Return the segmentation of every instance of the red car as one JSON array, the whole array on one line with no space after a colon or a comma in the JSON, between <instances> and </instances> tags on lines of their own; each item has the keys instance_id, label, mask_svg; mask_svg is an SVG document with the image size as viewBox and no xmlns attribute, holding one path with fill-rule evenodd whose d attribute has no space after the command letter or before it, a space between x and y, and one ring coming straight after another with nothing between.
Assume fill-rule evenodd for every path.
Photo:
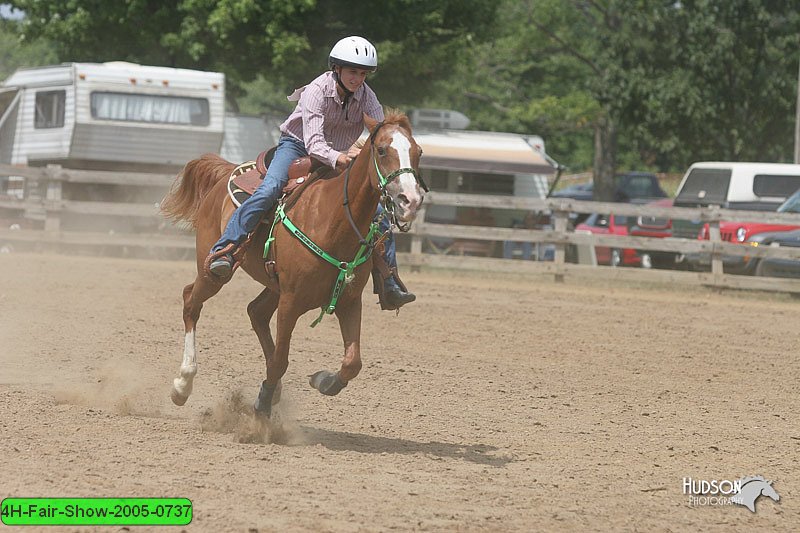
<instances>
[{"instance_id":1,"label":"red car","mask_svg":"<svg viewBox=\"0 0 800 533\"><path fill-rule=\"evenodd\" d=\"M581 230L588 231L594 234L621 235L628 236L628 230L627 221L628 217L620 215L616 215L592 214L583 222L576 227L576 231ZM601 246L596 246L595 251L597 263L615 266L640 266L641 260L634 249L620 249Z\"/></svg>"},{"instance_id":2,"label":"red car","mask_svg":"<svg viewBox=\"0 0 800 533\"><path fill-rule=\"evenodd\" d=\"M721 221L720 226L720 237L722 241L745 244L751 246L756 246L761 243L762 238L772 233L789 231L800 229L797 225ZM760 258L745 256L733 256L723 255L724 270L729 273L744 274L750 275L754 274ZM794 213L800 213L800 189L777 208L777 212ZM702 240L709 240L709 225L705 224L702 228L698 237ZM710 265L710 258L706 254L700 258L700 264L706 266Z\"/></svg>"},{"instance_id":3,"label":"red car","mask_svg":"<svg viewBox=\"0 0 800 533\"><path fill-rule=\"evenodd\" d=\"M637 236L653 238L667 238L672 236L672 224L671 219L662 217L646 216L638 216L635 224L629 230L630 236ZM653 250L637 250L643 268L650 268L655 267L666 268L670 268L675 265L676 253L672 252ZM648 203L647 206L662 207L673 207L673 199L666 198L654 202Z\"/></svg>"}]
</instances>

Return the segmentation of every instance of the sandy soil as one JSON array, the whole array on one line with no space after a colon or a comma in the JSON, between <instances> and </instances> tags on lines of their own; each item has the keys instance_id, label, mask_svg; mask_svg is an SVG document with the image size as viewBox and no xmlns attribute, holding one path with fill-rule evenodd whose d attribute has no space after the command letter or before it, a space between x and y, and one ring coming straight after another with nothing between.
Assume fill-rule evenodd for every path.
<instances>
[{"instance_id":1,"label":"sandy soil","mask_svg":"<svg viewBox=\"0 0 800 533\"><path fill-rule=\"evenodd\" d=\"M324 397L309 387L306 376L320 369L337 370L342 352L337 322L329 317L315 329L308 328L313 312L302 318L296 331L277 422L264 443L240 443L249 423L236 409L253 401L264 372L263 359L244 309L260 288L241 275L206 305L198 330L200 368L192 397L184 408L169 401L170 384L179 367L183 345L180 292L194 276L192 263L17 254L0 254L0 497L189 497L195 505L190 531L399 531L666 530L792 530L800 523L799 336L800 301L777 295L715 292L640 285L602 285L574 279L558 286L548 278L429 271L405 276L420 298L398 315L379 311L371 295L365 295L363 373L335 398ZM691 506L682 491L682 478L731 479L755 473L773 480L781 502L760 497L755 515L741 506Z\"/></svg>"}]
</instances>

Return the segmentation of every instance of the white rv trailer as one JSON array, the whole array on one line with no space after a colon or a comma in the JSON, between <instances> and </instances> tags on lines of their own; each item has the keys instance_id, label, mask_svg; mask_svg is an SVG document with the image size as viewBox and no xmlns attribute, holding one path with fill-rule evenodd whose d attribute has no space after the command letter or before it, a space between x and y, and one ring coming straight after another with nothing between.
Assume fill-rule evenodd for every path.
<instances>
[{"instance_id":1,"label":"white rv trailer","mask_svg":"<svg viewBox=\"0 0 800 533\"><path fill-rule=\"evenodd\" d=\"M433 190L451 192L543 198L547 195L550 179L556 172L556 164L545 152L542 137L509 133L457 130L416 130L413 135L423 150L420 166L423 174ZM453 206L431 206L428 210L428 219L443 222L454 222L457 218L457 208ZM499 210L496 214L497 223L501 226L508 226L515 214L506 210Z\"/></svg>"},{"instance_id":2,"label":"white rv trailer","mask_svg":"<svg viewBox=\"0 0 800 533\"><path fill-rule=\"evenodd\" d=\"M99 63L70 63L54 66L19 69L0 86L0 163L36 166L59 164L68 168L151 172L173 172L189 160L205 152L219 152L222 143L225 117L224 111L225 77L220 73L141 65L124 62Z\"/></svg>"}]
</instances>

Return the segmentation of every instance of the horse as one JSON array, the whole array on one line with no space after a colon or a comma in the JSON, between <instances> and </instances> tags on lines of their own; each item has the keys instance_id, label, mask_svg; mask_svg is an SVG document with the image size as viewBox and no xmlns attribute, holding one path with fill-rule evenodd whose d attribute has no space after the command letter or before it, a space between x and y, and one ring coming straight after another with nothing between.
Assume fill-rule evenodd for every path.
<instances>
[{"instance_id":1,"label":"horse","mask_svg":"<svg viewBox=\"0 0 800 533\"><path fill-rule=\"evenodd\" d=\"M362 304L361 296L371 272L371 256L347 273L338 301L332 300L332 287L343 279L339 275L342 270L325 261L284 224L276 223L271 232L269 224L262 224L250 235L248 245L238 250L237 266L266 288L247 305L247 312L265 357L266 375L254 404L255 413L265 419L271 417L271 408L280 401L280 380L287 370L291 336L299 317L310 310L320 308L335 312L344 342L344 355L339 372L320 371L311 376L310 385L326 395L335 395L360 373L362 366L360 347ZM385 120L379 123L365 114L364 118L369 134L366 144L346 170L329 179L308 180L292 193L285 212L295 226L317 246L344 264L367 247L370 252L373 244L365 241L365 235L373 235L372 224L380 201L401 231L408 231L423 200L425 186L418 173L421 149L414 140L408 118L400 112L388 111ZM206 269L209 251L219 238L236 207L227 194L227 180L236 166L215 154L206 154L187 163L162 202L161 211L171 220L188 222L196 232L196 255L197 277L183 291L184 350L178 377L174 378L170 395L174 405L183 406L189 398L197 371L196 328L204 302L218 293L224 284ZM274 277L265 269L264 246L270 233L274 257ZM277 312L275 340L270 329L270 319Z\"/></svg>"}]
</instances>

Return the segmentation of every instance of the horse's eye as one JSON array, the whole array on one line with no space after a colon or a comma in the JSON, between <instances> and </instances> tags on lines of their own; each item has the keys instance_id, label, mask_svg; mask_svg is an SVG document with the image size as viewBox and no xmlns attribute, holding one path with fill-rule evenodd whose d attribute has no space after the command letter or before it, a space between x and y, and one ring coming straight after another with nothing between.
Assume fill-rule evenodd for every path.
<instances>
[{"instance_id":1,"label":"horse's eye","mask_svg":"<svg viewBox=\"0 0 800 533\"><path fill-rule=\"evenodd\" d=\"M377 152L378 150L378 154L382 157L386 155L386 149L383 147L378 147Z\"/></svg>"}]
</instances>

